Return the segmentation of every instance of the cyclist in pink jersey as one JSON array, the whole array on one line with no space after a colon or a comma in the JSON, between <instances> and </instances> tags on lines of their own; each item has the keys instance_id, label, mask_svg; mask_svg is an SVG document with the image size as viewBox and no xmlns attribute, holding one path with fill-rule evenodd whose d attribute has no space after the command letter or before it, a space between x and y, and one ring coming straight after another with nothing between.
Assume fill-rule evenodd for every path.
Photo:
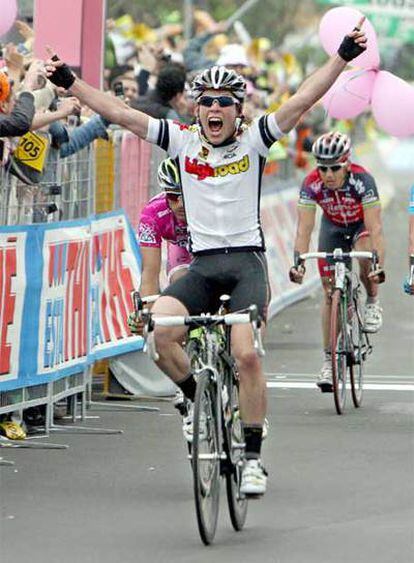
<instances>
[{"instance_id":1,"label":"cyclist in pink jersey","mask_svg":"<svg viewBox=\"0 0 414 563\"><path fill-rule=\"evenodd\" d=\"M181 277L186 271L192 259L191 255L187 249L188 243L187 225L181 192L181 186L178 171L173 161L169 158L162 161L158 170L158 183L163 192L152 198L142 211L138 231L138 240L140 247L142 259L142 270L140 294L144 296L160 293L159 279L161 268L161 248L163 240L167 242L167 268L168 282L172 283Z\"/></svg>"},{"instance_id":2,"label":"cyclist in pink jersey","mask_svg":"<svg viewBox=\"0 0 414 563\"><path fill-rule=\"evenodd\" d=\"M308 252L311 236L315 223L316 209L318 205L323 211L319 236L318 251L331 252L337 247L347 252L351 250L377 250L380 267L377 272L370 272L370 264L368 260L360 260L360 278L367 292L364 321L365 332L373 333L378 331L382 324L382 311L378 298L378 284L385 280L382 268L384 261L384 243L382 231L381 208L375 180L364 168L350 162L351 141L349 137L338 132L331 132L321 136L315 141L312 150L317 162L317 167L304 180L301 188L298 205L298 225L294 249L300 254ZM317 383L322 392L332 392L332 370L330 346L330 319L333 264L328 260L319 260L319 269L325 296L322 308L322 325L325 357ZM292 282L301 283L305 272L303 267L292 267L289 274Z\"/></svg>"}]
</instances>

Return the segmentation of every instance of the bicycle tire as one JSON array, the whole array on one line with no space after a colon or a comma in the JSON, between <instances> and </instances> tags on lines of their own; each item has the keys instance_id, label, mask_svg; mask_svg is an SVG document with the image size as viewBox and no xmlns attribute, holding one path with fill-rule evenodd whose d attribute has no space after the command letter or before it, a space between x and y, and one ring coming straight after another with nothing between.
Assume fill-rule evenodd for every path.
<instances>
[{"instance_id":1,"label":"bicycle tire","mask_svg":"<svg viewBox=\"0 0 414 563\"><path fill-rule=\"evenodd\" d=\"M350 369L351 395L355 409L361 407L363 396L364 374L364 339L365 335L362 328L362 318L359 301L357 297L354 297L354 306L352 328L352 342L353 348L352 361Z\"/></svg>"},{"instance_id":2,"label":"bicycle tire","mask_svg":"<svg viewBox=\"0 0 414 563\"><path fill-rule=\"evenodd\" d=\"M343 310L342 292L337 288L333 294L331 308L331 324L330 328L331 340L332 374L333 392L336 411L338 415L343 414L346 401L347 356L346 325L346 317Z\"/></svg>"},{"instance_id":3,"label":"bicycle tire","mask_svg":"<svg viewBox=\"0 0 414 563\"><path fill-rule=\"evenodd\" d=\"M248 501L246 497L241 497L240 490L242 467L243 450L234 446L244 443L243 427L242 426L239 412L239 396L237 383L233 382L230 396L231 404L231 420L227 427L225 434L226 443L225 448L228 458L226 477L226 489L230 520L235 531L241 531L244 526L247 515Z\"/></svg>"},{"instance_id":4,"label":"bicycle tire","mask_svg":"<svg viewBox=\"0 0 414 563\"><path fill-rule=\"evenodd\" d=\"M217 401L216 392L216 385L212 378L212 372L206 368L197 375L197 386L194 404L192 459L194 494L198 527L201 539L205 545L211 544L214 538L217 525L219 506L220 484L220 453L216 407ZM202 453L212 455L213 459L207 460L202 458Z\"/></svg>"}]
</instances>

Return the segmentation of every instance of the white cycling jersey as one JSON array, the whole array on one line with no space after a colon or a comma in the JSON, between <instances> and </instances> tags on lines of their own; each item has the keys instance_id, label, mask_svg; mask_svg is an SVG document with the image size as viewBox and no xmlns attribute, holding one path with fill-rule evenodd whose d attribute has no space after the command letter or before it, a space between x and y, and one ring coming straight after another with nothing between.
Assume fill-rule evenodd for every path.
<instances>
[{"instance_id":1,"label":"white cycling jersey","mask_svg":"<svg viewBox=\"0 0 414 563\"><path fill-rule=\"evenodd\" d=\"M250 126L243 127L235 139L224 146L216 147L208 143L202 136L198 125L189 126L169 120L150 118L146 140L163 148L176 163L179 170L190 237L190 249L192 253L240 247L264 249L264 239L260 222L260 200L261 180L265 162L270 146L283 135L273 116L266 115L254 120Z\"/></svg>"}]
</instances>

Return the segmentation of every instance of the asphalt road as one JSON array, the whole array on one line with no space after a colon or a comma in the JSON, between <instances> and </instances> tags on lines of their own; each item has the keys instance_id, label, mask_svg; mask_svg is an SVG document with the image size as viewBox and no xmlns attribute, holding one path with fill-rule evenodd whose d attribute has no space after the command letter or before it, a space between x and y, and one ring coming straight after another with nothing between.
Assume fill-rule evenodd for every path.
<instances>
[{"instance_id":1,"label":"asphalt road","mask_svg":"<svg viewBox=\"0 0 414 563\"><path fill-rule=\"evenodd\" d=\"M264 459L269 471L269 490L263 500L250 502L246 529L239 534L232 531L222 488L221 516L214 546L207 548L200 543L196 526L190 469L181 435L180 420L168 402L155 403L161 410L157 413L107 411L102 413L93 408L90 414L101 418L87 420L88 425L123 429L122 436L54 434L49 441L69 444L69 450L0 450L0 455L15 462L15 467L0 467L0 563L115 563L159 562L334 563L411 563L414 559L414 417L413 368L414 300L401 293L401 282L406 269L407 212L407 189L397 191L397 197L386 212L385 223L388 250L387 269L388 278L382 292L385 321L383 329L374 339L375 348L367 366L367 388L362 409L355 410L349 400L345 416L335 415L332 396L320 394L313 384L321 363L319 319L320 293L288 309L274 319L268 329L265 368L269 383L269 403L270 435L264 446ZM396 177L399 189L408 185L409 176Z\"/></svg>"}]
</instances>

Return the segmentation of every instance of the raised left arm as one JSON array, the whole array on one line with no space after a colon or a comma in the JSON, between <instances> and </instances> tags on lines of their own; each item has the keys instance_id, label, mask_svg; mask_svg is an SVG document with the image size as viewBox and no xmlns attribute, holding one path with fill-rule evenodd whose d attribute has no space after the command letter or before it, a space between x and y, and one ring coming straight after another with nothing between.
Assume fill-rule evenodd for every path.
<instances>
[{"instance_id":1,"label":"raised left arm","mask_svg":"<svg viewBox=\"0 0 414 563\"><path fill-rule=\"evenodd\" d=\"M365 33L359 30L365 18L362 18L354 30L345 37L337 53L333 56L321 67L305 80L294 95L273 114L279 127L283 133L288 133L291 129L295 127L302 115L312 107L329 89L334 83L349 61L361 54L366 48L367 39Z\"/></svg>"}]
</instances>

